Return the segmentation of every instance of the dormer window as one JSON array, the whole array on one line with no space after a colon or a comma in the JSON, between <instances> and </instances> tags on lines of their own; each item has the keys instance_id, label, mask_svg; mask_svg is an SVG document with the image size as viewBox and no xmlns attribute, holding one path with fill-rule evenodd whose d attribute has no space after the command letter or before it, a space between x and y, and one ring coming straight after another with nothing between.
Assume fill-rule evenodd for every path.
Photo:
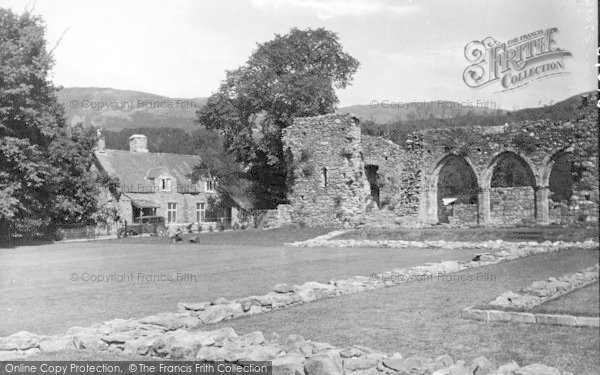
<instances>
[{"instance_id":1,"label":"dormer window","mask_svg":"<svg viewBox=\"0 0 600 375\"><path fill-rule=\"evenodd\" d=\"M171 178L161 178L160 181L160 187L161 191L166 192L170 192L171 190L172 182Z\"/></svg>"},{"instance_id":2,"label":"dormer window","mask_svg":"<svg viewBox=\"0 0 600 375\"><path fill-rule=\"evenodd\" d=\"M205 188L205 192L215 192L216 184L217 183L213 180L207 180L204 182Z\"/></svg>"}]
</instances>

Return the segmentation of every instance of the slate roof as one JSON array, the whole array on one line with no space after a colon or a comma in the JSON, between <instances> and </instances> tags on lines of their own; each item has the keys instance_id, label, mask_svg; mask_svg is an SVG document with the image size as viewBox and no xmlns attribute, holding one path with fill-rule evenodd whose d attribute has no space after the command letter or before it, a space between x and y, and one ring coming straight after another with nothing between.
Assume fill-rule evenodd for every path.
<instances>
[{"instance_id":1,"label":"slate roof","mask_svg":"<svg viewBox=\"0 0 600 375\"><path fill-rule=\"evenodd\" d=\"M192 186L192 182L190 176L195 165L199 164L201 160L200 156L194 155L186 155L163 153L158 153L132 152L124 150L116 150L106 149L102 152L94 151L96 159L104 170L111 176L115 176L119 179L122 191L131 192L144 192L148 193L148 187L153 184L146 177L156 177L165 171L176 179L177 185Z\"/></svg>"}]
</instances>

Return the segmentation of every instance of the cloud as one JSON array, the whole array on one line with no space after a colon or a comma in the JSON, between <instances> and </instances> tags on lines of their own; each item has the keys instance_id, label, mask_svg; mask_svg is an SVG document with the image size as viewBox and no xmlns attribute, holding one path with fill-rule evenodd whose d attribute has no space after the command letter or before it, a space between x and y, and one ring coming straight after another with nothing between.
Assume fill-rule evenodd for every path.
<instances>
[{"instance_id":1,"label":"cloud","mask_svg":"<svg viewBox=\"0 0 600 375\"><path fill-rule=\"evenodd\" d=\"M396 2L392 2L385 0L281 0L253 0L252 2L255 7L264 10L280 10L285 8L290 9L302 9L314 12L318 18L325 20L337 17L353 17L369 15L378 13L409 14L416 12L421 9L417 6L412 4L404 5L400 5Z\"/></svg>"}]
</instances>

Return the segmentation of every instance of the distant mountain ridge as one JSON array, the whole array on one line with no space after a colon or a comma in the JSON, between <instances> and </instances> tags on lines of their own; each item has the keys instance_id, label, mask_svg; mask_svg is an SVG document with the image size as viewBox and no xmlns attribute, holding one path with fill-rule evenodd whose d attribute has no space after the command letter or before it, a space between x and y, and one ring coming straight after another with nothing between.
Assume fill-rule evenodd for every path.
<instances>
[{"instance_id":1,"label":"distant mountain ridge","mask_svg":"<svg viewBox=\"0 0 600 375\"><path fill-rule=\"evenodd\" d=\"M493 108L494 104L490 102L458 102L442 100L435 100L433 101L414 101L410 102L374 101L367 105L355 105L341 108L336 112L341 113L351 113L362 120L370 121L375 123L384 124L401 121L411 121L431 119L448 119L465 116L496 115L506 114L508 111L503 109Z\"/></svg>"},{"instance_id":2,"label":"distant mountain ridge","mask_svg":"<svg viewBox=\"0 0 600 375\"><path fill-rule=\"evenodd\" d=\"M118 130L132 128L148 127L153 128L164 127L181 128L189 131L194 128L195 111L204 105L208 98L172 98L138 91L120 90L108 88L86 87L74 87L60 89L57 94L58 101L64 106L68 122L101 127L108 130Z\"/></svg>"},{"instance_id":3,"label":"distant mountain ridge","mask_svg":"<svg viewBox=\"0 0 600 375\"><path fill-rule=\"evenodd\" d=\"M163 127L178 128L190 131L196 128L194 123L196 110L202 107L208 98L172 98L143 92L92 87L62 88L58 93L58 100L65 108L67 119L70 123L80 123L97 126L107 130L118 131L122 129L141 128L159 128ZM351 113L363 121L384 124L403 122L421 122L426 128L429 121L437 122L460 118L479 118L485 123L492 119L497 121L545 118L569 118L579 106L584 96L595 95L593 91L573 96L550 106L512 111L486 107L486 103L479 103L444 101L417 101L404 103L382 102L374 102L368 105L356 105L338 108L337 113Z\"/></svg>"}]
</instances>

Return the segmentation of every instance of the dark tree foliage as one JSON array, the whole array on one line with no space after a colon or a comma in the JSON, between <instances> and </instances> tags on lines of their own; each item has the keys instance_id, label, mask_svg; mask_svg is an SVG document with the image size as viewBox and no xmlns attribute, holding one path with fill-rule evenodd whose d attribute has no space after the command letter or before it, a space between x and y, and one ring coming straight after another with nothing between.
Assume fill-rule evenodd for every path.
<instances>
[{"instance_id":1,"label":"dark tree foliage","mask_svg":"<svg viewBox=\"0 0 600 375\"><path fill-rule=\"evenodd\" d=\"M105 136L106 147L110 149L125 150L129 150L129 137L134 134L143 134L147 136L148 144L148 148L150 152L185 154L191 155L206 152L212 155L222 153L222 138L215 132L206 130L202 127L195 129L191 134L180 128L162 127L157 128L153 127L144 127L140 128L129 128L118 131L102 130L102 134Z\"/></svg>"},{"instance_id":2,"label":"dark tree foliage","mask_svg":"<svg viewBox=\"0 0 600 375\"><path fill-rule=\"evenodd\" d=\"M13 230L20 231L36 230L62 223L74 223L88 220L96 208L95 197L97 189L90 171L92 160L93 133L79 126L71 127L65 124L63 108L56 101L56 89L47 77L53 63L51 53L47 51L44 35L45 27L42 19L27 12L16 14L9 10L0 8L0 221L9 222Z\"/></svg>"},{"instance_id":3,"label":"dark tree foliage","mask_svg":"<svg viewBox=\"0 0 600 375\"><path fill-rule=\"evenodd\" d=\"M335 93L335 88L345 88L350 82L359 65L358 61L344 51L336 34L323 28L302 30L294 28L286 35L276 35L274 39L258 46L244 66L228 72L218 91L209 98L205 106L197 112L198 123L220 132L224 139L225 150L246 166L246 178L253 182L253 193L260 205L267 208L286 201L287 185L287 170L281 138L282 130L291 124L294 117L313 116L332 112L339 101Z\"/></svg>"}]
</instances>

